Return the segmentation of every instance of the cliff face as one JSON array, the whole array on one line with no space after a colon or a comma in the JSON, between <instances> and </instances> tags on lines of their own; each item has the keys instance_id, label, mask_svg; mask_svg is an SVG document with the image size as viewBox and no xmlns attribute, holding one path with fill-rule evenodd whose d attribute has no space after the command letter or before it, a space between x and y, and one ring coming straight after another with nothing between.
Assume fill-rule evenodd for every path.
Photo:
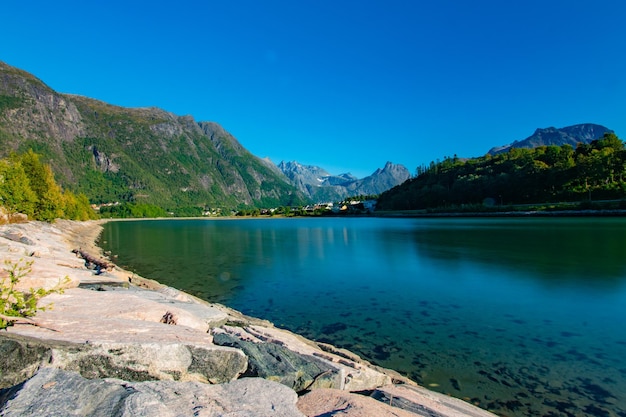
<instances>
[{"instance_id":1,"label":"cliff face","mask_svg":"<svg viewBox=\"0 0 626 417\"><path fill-rule=\"evenodd\" d=\"M71 141L76 137L85 136L85 127L81 115L75 105L63 96L56 93L40 80L29 74L0 62L0 108L3 120L3 130L7 133L21 138L36 137L43 139L55 141Z\"/></svg>"},{"instance_id":2,"label":"cliff face","mask_svg":"<svg viewBox=\"0 0 626 417\"><path fill-rule=\"evenodd\" d=\"M30 148L43 155L44 161L51 164L59 182L65 187L86 194L92 202L132 201L152 203L166 207L189 206L285 205L296 204L302 200L302 195L279 174L260 159L250 153L231 135L215 122L197 122L190 116L178 116L157 108L132 109L115 106L89 98L57 93L34 76L0 62L0 157L5 156L12 151L23 152Z\"/></svg>"}]
</instances>

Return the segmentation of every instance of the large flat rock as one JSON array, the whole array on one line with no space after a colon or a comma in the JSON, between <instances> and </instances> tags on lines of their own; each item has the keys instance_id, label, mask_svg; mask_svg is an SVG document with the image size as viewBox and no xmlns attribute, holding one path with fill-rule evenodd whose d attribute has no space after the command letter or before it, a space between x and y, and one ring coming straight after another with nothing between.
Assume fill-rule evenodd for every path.
<instances>
[{"instance_id":1,"label":"large flat rock","mask_svg":"<svg viewBox=\"0 0 626 417\"><path fill-rule=\"evenodd\" d=\"M216 417L221 416L244 417L301 417L305 416L296 408L297 396L295 392L280 384L257 378L247 378L220 385L211 385L189 382L156 381L152 382L130 382L117 379L87 379L73 372L47 368L41 370L27 381L0 395L0 415L7 417L76 416L107 417L167 417L190 416Z\"/></svg>"},{"instance_id":2,"label":"large flat rock","mask_svg":"<svg viewBox=\"0 0 626 417\"><path fill-rule=\"evenodd\" d=\"M210 341L209 329L225 322L228 316L220 310L192 301L181 301L159 292L132 288L120 288L113 291L98 291L80 288L66 289L63 294L52 294L41 300L40 306L47 307L46 311L39 312L36 317L39 328L17 326L10 328L11 332L31 335L76 342L95 341L117 342L122 341L176 341L183 337L189 337L193 341ZM164 327L162 322L168 311L176 324ZM45 333L46 327L56 330L53 334Z\"/></svg>"},{"instance_id":3,"label":"large flat rock","mask_svg":"<svg viewBox=\"0 0 626 417\"><path fill-rule=\"evenodd\" d=\"M3 255L4 260L13 263L21 262L23 266L27 261L31 263L32 272L22 278L16 288L26 291L32 288L40 288L51 289L59 286L64 288L77 287L79 283L98 279L92 270L85 268L85 262L72 253L73 246L85 244L97 255L98 250L93 243L101 231L101 227L98 222L79 222L59 221L54 224L42 222L32 222L0 226L0 251ZM121 283L128 280L122 275L110 274L108 280ZM0 278L9 276L3 267L0 271Z\"/></svg>"},{"instance_id":4,"label":"large flat rock","mask_svg":"<svg viewBox=\"0 0 626 417\"><path fill-rule=\"evenodd\" d=\"M209 328L226 320L227 315L221 311L191 300L186 300L175 292L170 294L133 288L119 288L109 291L98 291L80 288L71 288L60 294L53 294L44 298L40 304L49 308L36 316L37 326L17 324L7 330L8 336L30 338L38 342L29 342L28 346L49 344L50 359L41 358L41 366L49 366L76 371L87 377L125 377L133 380L168 379L210 382L226 382L236 378L247 369L247 359L241 350L213 345ZM163 322L167 314L177 324L167 324Z\"/></svg>"}]
</instances>

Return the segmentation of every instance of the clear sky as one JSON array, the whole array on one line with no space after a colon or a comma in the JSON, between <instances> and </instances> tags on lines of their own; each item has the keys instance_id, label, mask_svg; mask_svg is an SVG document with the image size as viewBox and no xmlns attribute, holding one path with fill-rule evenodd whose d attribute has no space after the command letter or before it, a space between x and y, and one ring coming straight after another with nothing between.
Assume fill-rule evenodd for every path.
<instances>
[{"instance_id":1,"label":"clear sky","mask_svg":"<svg viewBox=\"0 0 626 417\"><path fill-rule=\"evenodd\" d=\"M350 172L362 178L389 161L405 165L409 170L447 156L471 157L484 155L491 147L526 138L537 128L560 127L586 122L605 125L626 140L626 0L259 0L149 1L139 0L47 1L5 0L0 9L0 60L34 74L58 92L80 94L125 107L159 107L179 115L191 115L198 121L217 121L256 156L321 166L334 174Z\"/></svg>"}]
</instances>

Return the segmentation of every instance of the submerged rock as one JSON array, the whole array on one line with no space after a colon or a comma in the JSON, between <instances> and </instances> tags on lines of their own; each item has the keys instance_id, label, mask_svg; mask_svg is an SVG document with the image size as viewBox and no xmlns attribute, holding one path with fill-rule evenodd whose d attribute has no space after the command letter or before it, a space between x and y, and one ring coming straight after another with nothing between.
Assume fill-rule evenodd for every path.
<instances>
[{"instance_id":1,"label":"submerged rock","mask_svg":"<svg viewBox=\"0 0 626 417\"><path fill-rule=\"evenodd\" d=\"M454 417L494 417L492 413L473 406L459 399L431 391L419 386L399 385L387 385L374 390L371 396L375 399L384 403L391 404L395 407L411 412L420 416L439 417L439 416Z\"/></svg>"},{"instance_id":2,"label":"submerged rock","mask_svg":"<svg viewBox=\"0 0 626 417\"><path fill-rule=\"evenodd\" d=\"M366 416L387 417L414 417L419 416L442 417L438 415L422 414L417 414L399 409L366 396L335 389L318 389L310 392L299 398L297 405L300 411L309 416L362 417Z\"/></svg>"}]
</instances>

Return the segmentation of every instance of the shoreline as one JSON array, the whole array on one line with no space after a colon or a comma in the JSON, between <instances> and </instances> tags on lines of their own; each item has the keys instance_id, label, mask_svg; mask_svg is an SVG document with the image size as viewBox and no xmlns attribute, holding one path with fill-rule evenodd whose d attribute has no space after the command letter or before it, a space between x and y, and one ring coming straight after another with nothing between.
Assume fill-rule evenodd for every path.
<instances>
[{"instance_id":1,"label":"shoreline","mask_svg":"<svg viewBox=\"0 0 626 417\"><path fill-rule=\"evenodd\" d=\"M514 211L492 212L452 212L430 213L414 212L416 213L406 212L382 212L372 217L389 218L461 218L465 217L469 218L484 217L502 218L511 217L622 217L626 216L626 210L622 209L615 209L613 210L566 210L544 211L539 210L533 211Z\"/></svg>"},{"instance_id":2,"label":"shoreline","mask_svg":"<svg viewBox=\"0 0 626 417\"><path fill-rule=\"evenodd\" d=\"M145 218L112 218L95 220L93 221L105 223L111 221L153 221L176 220L198 220L215 221L238 220L261 220L284 219L304 219L343 218L478 218L482 217L487 218L528 217L609 217L626 217L626 209L578 209L574 210L539 210L515 211L458 212L425 212L421 210L380 211L367 214L348 214L313 216L287 216L278 215L270 216L266 215L250 216L222 216L216 217L210 216L188 217L167 217Z\"/></svg>"},{"instance_id":3,"label":"shoreline","mask_svg":"<svg viewBox=\"0 0 626 417\"><path fill-rule=\"evenodd\" d=\"M178 384L194 382L204 384L197 389L207 390L215 384L229 388L239 381L259 380L254 383L269 385L270 392L277 392L276 381L289 388L281 398L287 403L288 415L317 415L334 412L349 403L357 415L388 416L395 415L412 416L417 409L429 409L441 416L494 416L488 412L463 401L430 391L392 370L377 367L346 350L310 340L289 331L277 328L268 321L247 316L224 305L211 303L115 266L101 275L95 275L70 250L79 248L95 257L104 258L102 249L97 245L104 223L118 219L102 219L84 222L60 220L52 224L33 222L0 226L0 252L15 263L26 255L33 263L31 276L26 278L23 286L53 288L64 274L69 277L64 294L53 294L42 299L40 305L54 304L51 309L38 313L33 319L37 325L16 325L0 334L0 343L19 343L22 354L27 345L57 353L46 361L42 359L0 377L0 389L8 389L37 378L49 368L78 373L78 377L105 378L113 376L127 381L163 381L172 392ZM284 363L301 363L301 369L281 368ZM4 401L0 390L0 410L15 403ZM256 362L260 350L266 355ZM190 355L191 362L179 360ZM137 382L138 393L144 388ZM66 343L74 347L67 352ZM364 396L363 392L372 392L372 396ZM255 415L266 415L257 409ZM396 398L396 406L388 405ZM62 375L70 380L75 376Z\"/></svg>"}]
</instances>

